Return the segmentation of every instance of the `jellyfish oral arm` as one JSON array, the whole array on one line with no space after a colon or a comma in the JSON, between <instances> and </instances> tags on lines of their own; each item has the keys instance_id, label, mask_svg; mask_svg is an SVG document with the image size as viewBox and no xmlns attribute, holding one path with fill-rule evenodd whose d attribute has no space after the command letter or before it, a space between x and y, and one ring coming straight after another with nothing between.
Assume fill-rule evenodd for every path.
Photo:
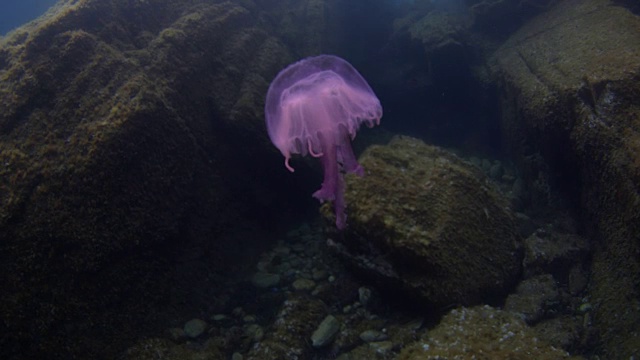
<instances>
[{"instance_id":1,"label":"jellyfish oral arm","mask_svg":"<svg viewBox=\"0 0 640 360\"><path fill-rule=\"evenodd\" d=\"M337 160L337 146L332 144L326 144L323 148L324 155L320 157L320 160L323 168L324 178L320 189L313 193L313 196L321 202L335 200L338 189L338 182L340 177L339 166Z\"/></svg>"},{"instance_id":2,"label":"jellyfish oral arm","mask_svg":"<svg viewBox=\"0 0 640 360\"><path fill-rule=\"evenodd\" d=\"M345 204L344 196L345 188L345 182L342 175L338 175L337 184L336 183L337 188L334 203L334 208L336 219L336 227L338 230L342 230L346 228L346 223Z\"/></svg>"},{"instance_id":3,"label":"jellyfish oral arm","mask_svg":"<svg viewBox=\"0 0 640 360\"><path fill-rule=\"evenodd\" d=\"M319 136L322 143L323 154L320 158L324 172L324 179L321 188L312 195L321 202L328 201L333 201L336 218L336 227L341 230L345 228L346 224L345 203L344 197L345 185L341 170L348 173L353 173L359 176L364 176L364 171L361 165L357 162L347 134L343 133L341 144L337 145L328 140L328 136Z\"/></svg>"},{"instance_id":4,"label":"jellyfish oral arm","mask_svg":"<svg viewBox=\"0 0 640 360\"><path fill-rule=\"evenodd\" d=\"M364 170L360 164L358 163L350 143L347 139L342 145L338 146L338 150L337 154L338 156L338 160L342 165L343 170L347 173L352 173L357 175L361 177L364 176Z\"/></svg>"},{"instance_id":5,"label":"jellyfish oral arm","mask_svg":"<svg viewBox=\"0 0 640 360\"><path fill-rule=\"evenodd\" d=\"M344 180L340 171L340 166L337 160L339 146L331 144L324 148L324 155L320 158L324 171L324 179L321 188L312 195L321 202L328 201L333 201L334 209L336 217L336 227L340 230L344 229L346 225L346 220L344 194L345 187Z\"/></svg>"}]
</instances>

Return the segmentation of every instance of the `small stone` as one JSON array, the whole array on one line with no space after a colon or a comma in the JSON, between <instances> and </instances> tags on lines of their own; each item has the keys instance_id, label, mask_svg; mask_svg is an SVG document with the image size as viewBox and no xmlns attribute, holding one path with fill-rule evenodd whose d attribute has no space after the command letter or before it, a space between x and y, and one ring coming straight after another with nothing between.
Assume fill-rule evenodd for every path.
<instances>
[{"instance_id":1,"label":"small stone","mask_svg":"<svg viewBox=\"0 0 640 360\"><path fill-rule=\"evenodd\" d=\"M199 337L205 331L207 327L207 323L200 319L192 319L185 324L183 329L186 336L193 339Z\"/></svg>"},{"instance_id":2,"label":"small stone","mask_svg":"<svg viewBox=\"0 0 640 360\"><path fill-rule=\"evenodd\" d=\"M554 304L559 301L560 293L553 277L548 274L535 276L522 281L517 287L515 292L508 296L505 302L504 310L519 314L528 323L535 323L541 320L547 311L551 311Z\"/></svg>"},{"instance_id":3,"label":"small stone","mask_svg":"<svg viewBox=\"0 0 640 360\"><path fill-rule=\"evenodd\" d=\"M254 323L256 320L255 316L251 315L246 315L245 317L244 315L243 321L246 323Z\"/></svg>"},{"instance_id":4,"label":"small stone","mask_svg":"<svg viewBox=\"0 0 640 360\"><path fill-rule=\"evenodd\" d=\"M243 355L240 353L236 352L232 354L232 358L230 359L235 360L243 360Z\"/></svg>"},{"instance_id":5,"label":"small stone","mask_svg":"<svg viewBox=\"0 0 640 360\"><path fill-rule=\"evenodd\" d=\"M372 295L372 293L370 289L366 287L361 287L358 289L359 299L360 303L364 306L366 307L370 300Z\"/></svg>"},{"instance_id":6,"label":"small stone","mask_svg":"<svg viewBox=\"0 0 640 360\"><path fill-rule=\"evenodd\" d=\"M251 324L247 326L245 330L245 334L255 342L261 341L264 337L264 331L262 327L256 324Z\"/></svg>"},{"instance_id":7,"label":"small stone","mask_svg":"<svg viewBox=\"0 0 640 360\"><path fill-rule=\"evenodd\" d=\"M305 291L313 289L316 285L314 281L309 279L302 278L295 280L292 285L292 287L296 290L301 291Z\"/></svg>"},{"instance_id":8,"label":"small stone","mask_svg":"<svg viewBox=\"0 0 640 360\"><path fill-rule=\"evenodd\" d=\"M252 278L252 284L257 287L265 289L273 287L278 285L280 281L280 277L278 274L274 274L262 272L256 272Z\"/></svg>"},{"instance_id":9,"label":"small stone","mask_svg":"<svg viewBox=\"0 0 640 360\"><path fill-rule=\"evenodd\" d=\"M338 320L332 315L325 316L325 318L311 336L311 340L313 347L319 348L329 344L340 329L340 324Z\"/></svg>"},{"instance_id":10,"label":"small stone","mask_svg":"<svg viewBox=\"0 0 640 360\"><path fill-rule=\"evenodd\" d=\"M362 341L367 342L377 342L385 340L389 339L388 338L387 334L381 332L376 330L364 330L359 336Z\"/></svg>"},{"instance_id":11,"label":"small stone","mask_svg":"<svg viewBox=\"0 0 640 360\"><path fill-rule=\"evenodd\" d=\"M424 319L422 318L416 318L416 319L409 321L406 325L405 323L405 327L413 331L417 330L421 328L424 322Z\"/></svg>"},{"instance_id":12,"label":"small stone","mask_svg":"<svg viewBox=\"0 0 640 360\"><path fill-rule=\"evenodd\" d=\"M211 320L219 322L224 320L228 317L226 315L222 314L216 314L211 317Z\"/></svg>"},{"instance_id":13,"label":"small stone","mask_svg":"<svg viewBox=\"0 0 640 360\"><path fill-rule=\"evenodd\" d=\"M585 313L591 311L592 307L593 306L589 303L583 303L578 307L578 311L581 313Z\"/></svg>"}]
</instances>

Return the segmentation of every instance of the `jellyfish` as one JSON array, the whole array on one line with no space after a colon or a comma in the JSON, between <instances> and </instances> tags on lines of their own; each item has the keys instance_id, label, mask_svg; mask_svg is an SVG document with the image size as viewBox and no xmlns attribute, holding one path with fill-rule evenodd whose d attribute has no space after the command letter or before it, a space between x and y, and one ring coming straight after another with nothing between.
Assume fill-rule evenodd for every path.
<instances>
[{"instance_id":1,"label":"jellyfish","mask_svg":"<svg viewBox=\"0 0 640 360\"><path fill-rule=\"evenodd\" d=\"M285 166L290 172L295 171L288 162L293 154L304 156L308 154L321 160L324 176L321 188L312 195L321 202L333 201L336 218L336 227L341 230L346 226L345 202L344 197L345 186L343 174L350 172L362 177L365 171L357 161L351 145L361 124L366 124L369 128L379 124L383 113L380 102L368 84L352 65L337 56L329 55L322 55L304 59L290 65L280 72L271 83L266 97L265 114L267 128L270 139L285 157Z\"/></svg>"}]
</instances>

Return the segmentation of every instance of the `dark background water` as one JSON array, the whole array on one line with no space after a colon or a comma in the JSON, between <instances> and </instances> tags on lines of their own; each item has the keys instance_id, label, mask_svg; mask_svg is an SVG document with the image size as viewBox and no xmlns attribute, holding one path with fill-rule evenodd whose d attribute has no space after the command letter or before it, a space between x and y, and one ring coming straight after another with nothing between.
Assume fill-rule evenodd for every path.
<instances>
[{"instance_id":1,"label":"dark background water","mask_svg":"<svg viewBox=\"0 0 640 360\"><path fill-rule=\"evenodd\" d=\"M56 0L2 0L0 3L0 35L4 35L8 32L23 24L36 18L42 14L58 1Z\"/></svg>"}]
</instances>

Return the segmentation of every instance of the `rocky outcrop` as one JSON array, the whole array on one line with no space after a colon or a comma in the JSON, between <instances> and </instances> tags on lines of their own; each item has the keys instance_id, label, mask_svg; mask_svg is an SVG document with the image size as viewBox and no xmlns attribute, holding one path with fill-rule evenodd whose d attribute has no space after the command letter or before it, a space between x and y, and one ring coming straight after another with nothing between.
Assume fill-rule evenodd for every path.
<instances>
[{"instance_id":1,"label":"rocky outcrop","mask_svg":"<svg viewBox=\"0 0 640 360\"><path fill-rule=\"evenodd\" d=\"M272 162L255 160L258 154L271 154L262 119L263 95L276 71L293 60L287 48L256 20L259 9L248 9L230 2L170 1L65 1L41 19L4 37L0 45L0 280L0 357L11 358L12 354L36 358L57 353L61 358L116 358L113 352L146 331L162 318L148 313L170 315L156 307L188 297L189 282L225 269L232 262L226 250L242 244L236 241L225 241L221 232L276 201L263 183L251 180L282 169L275 150ZM202 268L188 270L174 261L188 248L208 258ZM193 296L190 301L207 297ZM251 228L250 220L242 227Z\"/></svg>"},{"instance_id":2,"label":"rocky outcrop","mask_svg":"<svg viewBox=\"0 0 640 360\"><path fill-rule=\"evenodd\" d=\"M626 358L638 353L640 314L638 303L640 296L640 261L637 255L640 251L640 109L637 104L640 92L640 19L629 10L605 0L572 0L559 3L556 7L534 19L515 34L494 54L494 73L501 89L503 113L502 121L508 146L529 179L536 179L566 191L578 205L584 222L584 231L595 241L590 289L591 301L600 305L594 311L594 321L602 342L602 350L608 358ZM545 199L548 194L538 191L536 198ZM529 189L540 188L530 182Z\"/></svg>"},{"instance_id":3,"label":"rocky outcrop","mask_svg":"<svg viewBox=\"0 0 640 360\"><path fill-rule=\"evenodd\" d=\"M421 339L403 349L397 359L404 360L465 358L471 354L480 354L486 358L501 359L508 359L529 358L554 360L561 359L582 359L582 357L573 357L566 352L538 339L537 335L531 328L527 327L523 320L517 316L508 312L485 306L455 309L443 317L439 324L425 336Z\"/></svg>"},{"instance_id":4,"label":"rocky outcrop","mask_svg":"<svg viewBox=\"0 0 640 360\"><path fill-rule=\"evenodd\" d=\"M346 230L331 235L331 242L338 253L351 265L370 279L384 287L403 292L425 309L453 304L473 304L482 301L497 301L515 283L520 271L522 254L515 224L506 202L479 169L446 151L407 137L396 137L387 146L372 146L365 151L359 160L367 174L362 178L348 176L346 198L348 217ZM323 209L326 217L331 216L326 205Z\"/></svg>"}]
</instances>

